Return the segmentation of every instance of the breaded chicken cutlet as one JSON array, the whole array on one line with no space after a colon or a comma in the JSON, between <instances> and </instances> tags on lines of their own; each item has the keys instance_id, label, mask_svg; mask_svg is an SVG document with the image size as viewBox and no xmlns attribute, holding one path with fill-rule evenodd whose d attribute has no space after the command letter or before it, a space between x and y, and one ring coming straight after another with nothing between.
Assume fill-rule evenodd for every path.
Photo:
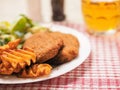
<instances>
[{"instance_id":1,"label":"breaded chicken cutlet","mask_svg":"<svg viewBox=\"0 0 120 90\"><path fill-rule=\"evenodd\" d=\"M57 65L71 61L73 59L78 56L79 50L79 42L76 37L70 34L66 34L59 32L54 32L52 33L54 37L55 36L57 38L61 38L63 41L64 46L63 47L61 51L56 55L58 56L56 56L47 62L48 63L53 65Z\"/></svg>"},{"instance_id":2,"label":"breaded chicken cutlet","mask_svg":"<svg viewBox=\"0 0 120 90\"><path fill-rule=\"evenodd\" d=\"M25 41L24 46L23 44L23 48L29 48L33 49L33 50L35 53L37 57L37 62L41 63L46 61L56 56L61 48L62 48L63 44L63 40L61 38L53 36L51 33L52 32L41 32L37 33L33 35Z\"/></svg>"},{"instance_id":3,"label":"breaded chicken cutlet","mask_svg":"<svg viewBox=\"0 0 120 90\"><path fill-rule=\"evenodd\" d=\"M41 63L44 62L48 63L52 65L57 65L68 62L72 60L78 56L79 50L79 44L78 39L74 36L70 34L60 33L62 32L40 32L36 34L35 34L32 36L27 40L25 42L23 46L23 48L32 48L36 54L37 58L37 61Z\"/></svg>"}]
</instances>

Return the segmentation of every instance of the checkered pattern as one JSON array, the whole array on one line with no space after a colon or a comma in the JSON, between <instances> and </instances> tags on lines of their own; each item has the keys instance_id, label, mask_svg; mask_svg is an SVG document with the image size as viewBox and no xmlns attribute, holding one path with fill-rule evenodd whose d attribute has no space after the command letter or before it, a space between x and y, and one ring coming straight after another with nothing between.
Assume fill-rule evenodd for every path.
<instances>
[{"instance_id":1,"label":"checkered pattern","mask_svg":"<svg viewBox=\"0 0 120 90\"><path fill-rule=\"evenodd\" d=\"M57 24L61 24L78 30L79 31L84 33L89 38L91 43L92 49L90 56L78 67L70 72L56 78L40 82L32 83L28 84L14 85L0 85L0 90L39 90L120 90L120 35L119 33L113 36L109 36L103 37L105 36L99 37L97 37L89 35L86 33L85 32L85 28L82 26L77 24L65 23L55 23Z\"/></svg>"}]
</instances>

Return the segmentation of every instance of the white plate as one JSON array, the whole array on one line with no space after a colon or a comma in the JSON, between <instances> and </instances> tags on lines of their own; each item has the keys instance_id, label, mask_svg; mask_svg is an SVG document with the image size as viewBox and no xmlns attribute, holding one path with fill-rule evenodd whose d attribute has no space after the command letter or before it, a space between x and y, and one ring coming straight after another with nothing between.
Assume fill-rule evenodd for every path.
<instances>
[{"instance_id":1,"label":"white plate","mask_svg":"<svg viewBox=\"0 0 120 90\"><path fill-rule=\"evenodd\" d=\"M90 53L90 44L88 38L84 35L76 30L66 27L57 25L44 25L46 26L50 28L50 29L54 31L58 31L66 33L68 33L72 34L77 37L80 43L79 53L78 57L73 60L72 61L61 65L53 69L51 74L47 77L42 77L36 78L30 79L32 78L18 78L15 76L0 76L0 84L14 84L29 83L34 82L41 81L57 77L66 73L74 69L79 66L82 62L86 60L86 59Z\"/></svg>"}]
</instances>

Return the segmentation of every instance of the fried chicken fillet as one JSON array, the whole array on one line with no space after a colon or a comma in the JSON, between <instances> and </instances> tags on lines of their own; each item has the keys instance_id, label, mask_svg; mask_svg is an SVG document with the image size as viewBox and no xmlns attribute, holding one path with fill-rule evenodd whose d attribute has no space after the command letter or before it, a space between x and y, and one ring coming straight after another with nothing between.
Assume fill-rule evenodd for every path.
<instances>
[{"instance_id":1,"label":"fried chicken fillet","mask_svg":"<svg viewBox=\"0 0 120 90\"><path fill-rule=\"evenodd\" d=\"M54 65L57 65L65 63L70 61L77 57L79 52L79 45L80 47L78 39L74 36L70 34L66 34L59 32L54 32L52 33L54 37L55 36L57 38L61 38L63 41L64 46L63 47L61 51L57 54L58 55L47 62Z\"/></svg>"},{"instance_id":2,"label":"fried chicken fillet","mask_svg":"<svg viewBox=\"0 0 120 90\"><path fill-rule=\"evenodd\" d=\"M33 49L33 50L35 53L37 57L37 62L41 63L46 61L56 56L61 48L62 48L63 44L63 40L60 38L55 36L50 32L40 32L38 33L37 33L33 35L25 41L24 46L23 44L23 48L29 48Z\"/></svg>"}]
</instances>

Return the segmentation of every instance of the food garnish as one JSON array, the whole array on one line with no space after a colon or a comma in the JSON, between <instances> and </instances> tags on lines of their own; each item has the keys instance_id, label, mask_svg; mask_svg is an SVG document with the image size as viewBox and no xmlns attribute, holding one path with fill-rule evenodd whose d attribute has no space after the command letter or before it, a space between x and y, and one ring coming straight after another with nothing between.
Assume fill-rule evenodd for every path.
<instances>
[{"instance_id":1,"label":"food garnish","mask_svg":"<svg viewBox=\"0 0 120 90\"><path fill-rule=\"evenodd\" d=\"M24 15L20 15L17 19L17 21L16 19L13 23L7 22L9 21L4 21L0 22L0 46L7 44L9 41L12 41L19 38L21 39L20 46L21 49L22 45L26 39L32 35L33 34L40 31L44 31L48 30L48 28L41 26L38 24L32 21L31 19Z\"/></svg>"}]
</instances>

